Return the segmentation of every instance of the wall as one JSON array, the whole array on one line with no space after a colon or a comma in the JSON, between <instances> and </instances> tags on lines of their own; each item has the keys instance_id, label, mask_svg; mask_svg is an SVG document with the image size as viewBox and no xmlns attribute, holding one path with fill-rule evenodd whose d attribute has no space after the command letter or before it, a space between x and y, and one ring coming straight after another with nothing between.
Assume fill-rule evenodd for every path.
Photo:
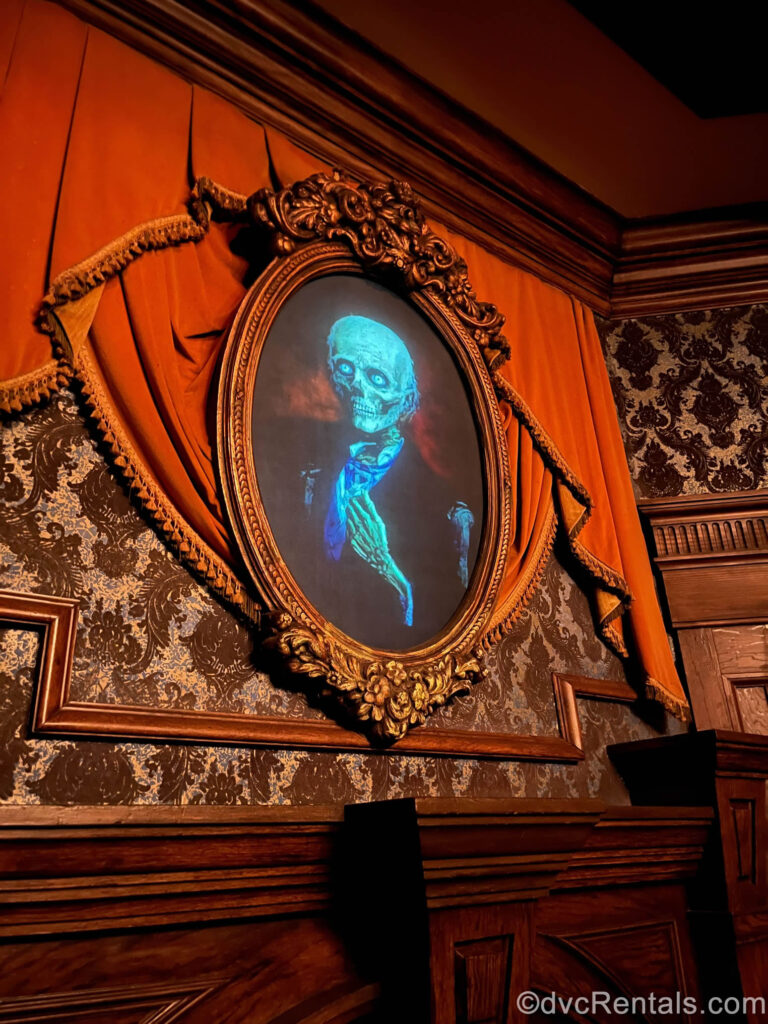
<instances>
[{"instance_id":1,"label":"wall","mask_svg":"<svg viewBox=\"0 0 768 1024\"><path fill-rule=\"evenodd\" d=\"M635 490L637 498L694 493L748 490L768 486L768 305L754 305L599 323Z\"/></svg>"},{"instance_id":2,"label":"wall","mask_svg":"<svg viewBox=\"0 0 768 1024\"><path fill-rule=\"evenodd\" d=\"M257 657L247 630L172 558L111 475L72 395L64 391L45 405L7 421L0 437L0 578L5 589L80 597L81 602L72 691L74 699L313 717L323 714L300 693L275 686L255 663ZM656 735L656 727L678 730L645 707L579 700L586 757L581 765L559 765L375 753L334 753L167 744L91 742L31 738L28 727L38 641L35 632L7 628L0 635L0 799L7 803L78 804L179 803L218 804L344 802L403 796L600 796L611 802L627 802L625 789L606 758L606 744ZM555 555L533 600L515 628L490 654L490 679L433 716L424 729L457 728L541 735L557 735L551 671L569 672L610 679L624 679L620 661L596 638L589 603Z\"/></svg>"}]
</instances>

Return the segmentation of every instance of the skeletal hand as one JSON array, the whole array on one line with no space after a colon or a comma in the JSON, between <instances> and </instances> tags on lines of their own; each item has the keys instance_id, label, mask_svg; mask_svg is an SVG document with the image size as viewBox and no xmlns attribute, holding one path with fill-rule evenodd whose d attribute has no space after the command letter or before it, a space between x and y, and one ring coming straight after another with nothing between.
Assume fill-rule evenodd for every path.
<instances>
[{"instance_id":1,"label":"skeletal hand","mask_svg":"<svg viewBox=\"0 0 768 1024\"><path fill-rule=\"evenodd\" d=\"M411 585L394 561L389 551L386 527L377 510L369 494L366 492L358 498L351 500L347 508L348 533L353 549L365 561L370 565L396 589L399 594L406 625L412 625L413 605Z\"/></svg>"}]
</instances>

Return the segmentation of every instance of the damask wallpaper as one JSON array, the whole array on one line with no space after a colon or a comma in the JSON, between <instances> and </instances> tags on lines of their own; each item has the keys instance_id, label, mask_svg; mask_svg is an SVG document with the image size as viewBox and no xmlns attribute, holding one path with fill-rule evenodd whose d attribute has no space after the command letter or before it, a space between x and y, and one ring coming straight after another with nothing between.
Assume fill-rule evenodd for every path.
<instances>
[{"instance_id":1,"label":"damask wallpaper","mask_svg":"<svg viewBox=\"0 0 768 1024\"><path fill-rule=\"evenodd\" d=\"M637 497L654 497L689 493L738 491L768 486L768 305L758 305L598 323Z\"/></svg>"},{"instance_id":2,"label":"damask wallpaper","mask_svg":"<svg viewBox=\"0 0 768 1024\"><path fill-rule=\"evenodd\" d=\"M5 421L0 439L0 586L7 589L79 597L80 613L73 676L74 699L313 718L323 714L302 693L276 685L261 669L248 630L168 553L109 471L72 395L63 392L41 407ZM218 746L39 739L30 735L28 724L39 640L33 631L7 628L0 631L0 802L58 804L347 802L401 796L600 796L611 802L626 802L626 792L604 753L606 745L679 728L675 721L644 720L649 708L585 700L578 701L587 759L577 766L401 755L395 752L332 753L281 749L242 749ZM514 630L489 654L490 679L433 716L424 729L452 728L557 735L551 671L561 671L614 679L624 678L621 662L596 638L588 601L554 556L536 595Z\"/></svg>"}]
</instances>

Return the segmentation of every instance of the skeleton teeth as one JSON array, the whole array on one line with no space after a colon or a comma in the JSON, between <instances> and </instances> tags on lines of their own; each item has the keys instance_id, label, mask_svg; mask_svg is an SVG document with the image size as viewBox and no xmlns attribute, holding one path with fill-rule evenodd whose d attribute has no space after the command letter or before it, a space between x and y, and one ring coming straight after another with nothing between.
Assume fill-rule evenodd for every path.
<instances>
[{"instance_id":1,"label":"skeleton teeth","mask_svg":"<svg viewBox=\"0 0 768 1024\"><path fill-rule=\"evenodd\" d=\"M373 406L363 403L353 401L352 405L353 411L355 414L363 416L372 416L377 415L377 411Z\"/></svg>"}]
</instances>

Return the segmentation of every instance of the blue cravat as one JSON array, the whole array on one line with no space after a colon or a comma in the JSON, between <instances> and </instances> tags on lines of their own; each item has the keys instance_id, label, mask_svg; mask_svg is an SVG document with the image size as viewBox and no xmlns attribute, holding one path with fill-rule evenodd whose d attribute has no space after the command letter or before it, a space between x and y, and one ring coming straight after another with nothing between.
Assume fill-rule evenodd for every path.
<instances>
[{"instance_id":1,"label":"blue cravat","mask_svg":"<svg viewBox=\"0 0 768 1024\"><path fill-rule=\"evenodd\" d=\"M394 463L403 447L404 439L401 437L391 457L379 463L363 462L358 456L369 446L371 442L361 442L350 447L350 456L340 473L333 491L324 527L325 546L328 557L336 561L340 559L346 538L347 528L347 508L350 501L373 489L383 478Z\"/></svg>"}]
</instances>

